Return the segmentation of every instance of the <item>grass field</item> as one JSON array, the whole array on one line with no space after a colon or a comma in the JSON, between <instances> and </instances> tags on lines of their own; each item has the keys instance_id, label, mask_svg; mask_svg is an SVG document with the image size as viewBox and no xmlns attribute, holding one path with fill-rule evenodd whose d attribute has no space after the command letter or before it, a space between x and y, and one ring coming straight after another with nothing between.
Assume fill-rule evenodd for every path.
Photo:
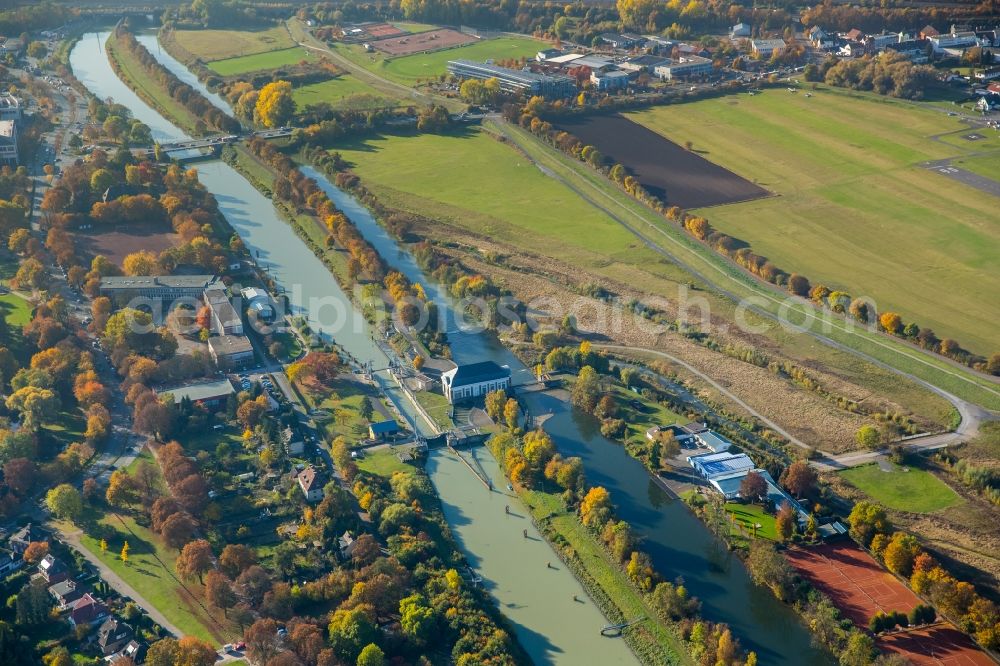
<instances>
[{"instance_id":1,"label":"grass field","mask_svg":"<svg viewBox=\"0 0 1000 666\"><path fill-rule=\"evenodd\" d=\"M1000 237L997 199L919 166L923 162L1000 148L995 137L970 142L961 137L971 132L952 117L910 104L820 89L807 96L775 89L753 96L728 97L631 113L629 117L677 142L689 141L707 158L773 191L778 197L700 210L719 230L744 240L785 270L800 272L815 282L873 298L881 311L893 310L944 337L953 337L971 349L987 355L1000 347L995 321L1000 320L1000 274L995 263Z\"/></svg>"},{"instance_id":2,"label":"grass field","mask_svg":"<svg viewBox=\"0 0 1000 666\"><path fill-rule=\"evenodd\" d=\"M381 54L371 54L364 52L362 47L355 45L336 45L336 50L347 58L385 78L406 85L413 85L420 79L425 79L446 73L446 65L449 60L458 59L467 59L479 61L490 59L505 59L527 57L532 57L547 44L527 37L501 37L454 48L394 58L388 58Z\"/></svg>"},{"instance_id":3,"label":"grass field","mask_svg":"<svg viewBox=\"0 0 1000 666\"><path fill-rule=\"evenodd\" d=\"M392 22L391 25L410 33L415 33L428 31L440 27L432 24L412 22L400 21L398 22Z\"/></svg>"},{"instance_id":4,"label":"grass field","mask_svg":"<svg viewBox=\"0 0 1000 666\"><path fill-rule=\"evenodd\" d=\"M638 244L615 232L609 219L585 203L570 190L545 176L529 162L482 131L471 129L453 135L379 136L335 147L354 166L365 184L384 198L386 203L441 219L492 237L531 244L539 248L560 244L578 245L595 254L590 261L605 262L630 255L637 251Z\"/></svg>"},{"instance_id":5,"label":"grass field","mask_svg":"<svg viewBox=\"0 0 1000 666\"><path fill-rule=\"evenodd\" d=\"M882 471L878 464L871 464L839 472L843 478L873 499L892 509L917 513L930 513L962 503L962 498L943 482L927 471L912 468L902 468L893 464L893 472Z\"/></svg>"},{"instance_id":6,"label":"grass field","mask_svg":"<svg viewBox=\"0 0 1000 666\"><path fill-rule=\"evenodd\" d=\"M952 162L952 166L965 169L981 176L996 180L1000 180L1000 150L996 154L988 156L982 156L958 159Z\"/></svg>"},{"instance_id":7,"label":"grass field","mask_svg":"<svg viewBox=\"0 0 1000 666\"><path fill-rule=\"evenodd\" d=\"M352 106L356 103L363 102L365 98L354 97L360 95L383 98L379 91L349 74L344 74L337 78L297 88L293 91L293 97L298 109L302 109L308 105L326 102L337 108L348 106Z\"/></svg>"},{"instance_id":8,"label":"grass field","mask_svg":"<svg viewBox=\"0 0 1000 666\"><path fill-rule=\"evenodd\" d=\"M289 48L295 45L286 27L283 25L259 31L241 30L179 30L174 33L177 43L191 53L207 61L220 60Z\"/></svg>"},{"instance_id":9,"label":"grass field","mask_svg":"<svg viewBox=\"0 0 1000 666\"><path fill-rule=\"evenodd\" d=\"M177 552L164 546L154 534L124 513L120 520L112 513L94 517L105 530L108 551L101 553L99 539L86 534L81 537L81 544L136 590L171 622L187 634L195 635L214 644L222 644L236 635L232 627L220 627L198 603L204 598L197 581L186 585L191 594L185 592L173 576ZM118 557L126 539L129 544L129 560L126 564ZM145 449L138 459L152 460L151 454Z\"/></svg>"},{"instance_id":10,"label":"grass field","mask_svg":"<svg viewBox=\"0 0 1000 666\"><path fill-rule=\"evenodd\" d=\"M30 321L33 308L32 304L24 298L16 293L11 292L0 296L0 312L5 318L9 326L19 328Z\"/></svg>"},{"instance_id":11,"label":"grass field","mask_svg":"<svg viewBox=\"0 0 1000 666\"><path fill-rule=\"evenodd\" d=\"M229 76L263 70L267 70L294 65L304 61L311 62L315 60L314 52L296 46L289 48L220 60L208 63L208 67L222 76Z\"/></svg>"},{"instance_id":12,"label":"grass field","mask_svg":"<svg viewBox=\"0 0 1000 666\"><path fill-rule=\"evenodd\" d=\"M756 531L756 537L775 541L777 537L775 526L775 516L768 513L759 505L730 502L725 505L726 512L730 514L735 524L742 528L742 530L733 530L741 535L754 535L754 524L761 525Z\"/></svg>"},{"instance_id":13,"label":"grass field","mask_svg":"<svg viewBox=\"0 0 1000 666\"><path fill-rule=\"evenodd\" d=\"M357 461L358 468L366 472L376 475L386 477L391 477L394 472L407 472L413 470L412 466L406 464L399 460L395 452L388 449L381 449L374 452L368 453L362 458Z\"/></svg>"}]
</instances>

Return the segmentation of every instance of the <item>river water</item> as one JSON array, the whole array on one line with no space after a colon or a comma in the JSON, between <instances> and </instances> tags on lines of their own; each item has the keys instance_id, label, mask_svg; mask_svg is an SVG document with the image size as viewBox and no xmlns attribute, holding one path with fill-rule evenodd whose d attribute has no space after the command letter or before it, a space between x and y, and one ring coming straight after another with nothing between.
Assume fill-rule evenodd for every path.
<instances>
[{"instance_id":1,"label":"river water","mask_svg":"<svg viewBox=\"0 0 1000 666\"><path fill-rule=\"evenodd\" d=\"M556 556L527 518L528 512L518 499L486 488L459 458L447 451L433 450L426 466L441 498L445 516L467 558L513 626L518 638L536 664L636 664L635 658L622 640L601 637L599 631L607 622L572 574L560 565ZM269 201L235 170L219 160L197 165L201 181L214 194L224 215L247 245L287 291L294 313L306 316L315 330L328 335L358 360L372 362L376 368L385 367L388 358L374 342L373 331L320 260L291 230ZM70 54L73 72L95 95L127 105L137 118L148 124L159 142L183 139L185 135L138 98L112 71L103 50L107 32L85 34ZM507 485L489 453L482 449L464 455L492 478L495 489ZM377 375L399 407L420 426L421 420L383 374ZM395 262L396 254L385 251L385 256ZM505 515L505 505L510 505L512 516Z\"/></svg>"}]
</instances>

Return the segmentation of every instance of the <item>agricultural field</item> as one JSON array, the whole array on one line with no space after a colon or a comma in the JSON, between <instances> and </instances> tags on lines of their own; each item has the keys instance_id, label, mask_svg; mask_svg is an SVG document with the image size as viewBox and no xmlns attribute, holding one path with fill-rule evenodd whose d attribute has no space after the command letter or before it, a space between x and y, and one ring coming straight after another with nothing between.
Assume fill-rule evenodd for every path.
<instances>
[{"instance_id":1,"label":"agricultural field","mask_svg":"<svg viewBox=\"0 0 1000 666\"><path fill-rule=\"evenodd\" d=\"M303 109L309 105L321 103L328 103L336 108L353 107L358 103L371 101L371 97L366 100L355 96L371 96L383 101L383 97L377 90L366 83L348 74L344 74L336 78L296 88L293 92L293 97L298 109Z\"/></svg>"},{"instance_id":2,"label":"agricultural field","mask_svg":"<svg viewBox=\"0 0 1000 666\"><path fill-rule=\"evenodd\" d=\"M223 76L230 76L257 71L274 69L298 64L303 61L313 62L316 58L315 53L297 46L289 48L219 60L208 63L208 67L215 72Z\"/></svg>"},{"instance_id":3,"label":"agricultural field","mask_svg":"<svg viewBox=\"0 0 1000 666\"><path fill-rule=\"evenodd\" d=\"M179 45L191 53L206 61L214 61L291 48L296 45L285 26L280 26L260 31L240 30L179 30L174 32L174 37Z\"/></svg>"},{"instance_id":4,"label":"agricultural field","mask_svg":"<svg viewBox=\"0 0 1000 666\"><path fill-rule=\"evenodd\" d=\"M902 467L892 464L872 464L845 470L839 473L848 482L873 499L891 509L915 513L930 513L953 506L962 502L962 498L946 484L929 472L911 467Z\"/></svg>"},{"instance_id":5,"label":"agricultural field","mask_svg":"<svg viewBox=\"0 0 1000 666\"><path fill-rule=\"evenodd\" d=\"M392 58L380 53L370 54L365 52L361 46L340 44L333 47L341 54L361 66L366 68L387 79L406 85L414 85L420 79L425 79L446 73L446 65L449 60L458 59L468 59L482 61L489 59L509 59L527 57L532 57L542 48L547 47L546 43L526 37L503 37L492 39L481 40L471 44L448 49Z\"/></svg>"},{"instance_id":6,"label":"agricultural field","mask_svg":"<svg viewBox=\"0 0 1000 666\"><path fill-rule=\"evenodd\" d=\"M651 130L619 115L598 115L560 121L556 128L571 133L584 143L595 147L612 162L627 165L632 173L650 194L673 205L688 209L747 201L768 196L767 190L702 157L695 151L686 149Z\"/></svg>"},{"instance_id":7,"label":"agricultural field","mask_svg":"<svg viewBox=\"0 0 1000 666\"><path fill-rule=\"evenodd\" d=\"M880 310L898 311L904 319L935 330L939 337L953 337L971 350L987 355L1000 348L995 322L1000 320L1000 273L994 264L1000 233L995 198L923 167L924 162L965 156L991 149L997 139L968 140L969 128L941 112L900 101L820 88L807 97L776 88L754 96L728 97L629 113L628 117L680 144L690 143L702 156L775 193L776 197L700 210L716 228L746 242L786 271L802 273L815 282L873 298Z\"/></svg>"}]
</instances>

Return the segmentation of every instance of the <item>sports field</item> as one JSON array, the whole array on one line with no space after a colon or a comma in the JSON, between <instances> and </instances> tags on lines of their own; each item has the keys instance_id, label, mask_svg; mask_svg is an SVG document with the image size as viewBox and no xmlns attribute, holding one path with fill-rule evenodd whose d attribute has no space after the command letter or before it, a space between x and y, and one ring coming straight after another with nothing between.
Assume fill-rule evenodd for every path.
<instances>
[{"instance_id":1,"label":"sports field","mask_svg":"<svg viewBox=\"0 0 1000 666\"><path fill-rule=\"evenodd\" d=\"M328 103L337 108L351 105L352 101L358 101L357 95L370 95L380 98L384 97L378 91L367 84L348 74L344 74L336 78L294 89L293 98L299 110L309 105L324 102Z\"/></svg>"},{"instance_id":2,"label":"sports field","mask_svg":"<svg viewBox=\"0 0 1000 666\"><path fill-rule=\"evenodd\" d=\"M316 57L314 53L306 49L297 46L289 48L220 60L208 63L208 67L220 75L228 76L295 65L302 61L314 61Z\"/></svg>"},{"instance_id":3,"label":"sports field","mask_svg":"<svg viewBox=\"0 0 1000 666\"><path fill-rule=\"evenodd\" d=\"M828 597L839 610L859 627L865 628L876 611L899 611L907 613L920 603L920 599L899 580L879 566L871 556L852 542L843 541L810 548L792 548L785 554L794 569ZM975 646L971 640L948 623L942 622L925 628L878 639L879 646L901 655L915 664L956 665L967 666L991 664L989 657Z\"/></svg>"},{"instance_id":4,"label":"sports field","mask_svg":"<svg viewBox=\"0 0 1000 666\"><path fill-rule=\"evenodd\" d=\"M527 160L480 130L471 128L454 135L379 136L336 147L337 151L351 164L364 183L389 205L417 212L496 239L540 249L559 247L561 254L579 258L581 262L632 260L643 252L636 241L604 215L589 205L563 185L547 177Z\"/></svg>"},{"instance_id":5,"label":"sports field","mask_svg":"<svg viewBox=\"0 0 1000 666\"><path fill-rule=\"evenodd\" d=\"M393 58L389 58L381 53L370 54L365 52L360 45L336 45L336 50L354 62L388 79L407 85L413 85L420 79L425 79L446 73L446 65L449 60L458 59L467 59L479 61L490 59L510 59L534 56L541 49L547 47L547 43L526 37L504 37L500 38L481 40L471 44L454 48Z\"/></svg>"},{"instance_id":6,"label":"sports field","mask_svg":"<svg viewBox=\"0 0 1000 666\"><path fill-rule=\"evenodd\" d=\"M241 30L179 30L174 33L175 39L180 46L206 61L212 61L290 48L296 46L286 27L283 25L259 31Z\"/></svg>"},{"instance_id":7,"label":"sports field","mask_svg":"<svg viewBox=\"0 0 1000 666\"><path fill-rule=\"evenodd\" d=\"M964 500L946 484L929 472L914 468L906 468L891 464L887 465L893 470L885 472L879 464L871 464L840 471L841 476L868 496L889 508L914 513L931 513L960 503Z\"/></svg>"},{"instance_id":8,"label":"sports field","mask_svg":"<svg viewBox=\"0 0 1000 666\"><path fill-rule=\"evenodd\" d=\"M873 298L881 311L893 310L944 337L953 337L970 349L986 355L1000 349L1000 338L994 322L1000 321L1000 272L995 260L1000 244L999 200L920 166L922 162L957 157L993 148L995 137L972 142L964 138L971 130L946 114L903 102L820 89L807 96L774 88L754 96L740 95L631 113L627 116L678 143L692 142L694 151L779 195L770 198L700 210L715 227L745 241L784 270L802 273L815 282Z\"/></svg>"}]
</instances>

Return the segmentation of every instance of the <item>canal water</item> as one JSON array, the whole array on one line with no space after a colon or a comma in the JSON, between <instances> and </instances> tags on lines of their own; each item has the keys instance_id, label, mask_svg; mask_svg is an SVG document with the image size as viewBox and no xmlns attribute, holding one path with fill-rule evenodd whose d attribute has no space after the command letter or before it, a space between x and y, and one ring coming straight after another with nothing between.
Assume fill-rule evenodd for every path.
<instances>
[{"instance_id":1,"label":"canal water","mask_svg":"<svg viewBox=\"0 0 1000 666\"><path fill-rule=\"evenodd\" d=\"M138 33L135 38L150 51L158 61L166 67L180 79L200 92L215 106L233 117L233 109L226 100L217 94L209 90L198 80L197 76L160 46L156 33Z\"/></svg>"},{"instance_id":2,"label":"canal water","mask_svg":"<svg viewBox=\"0 0 1000 666\"><path fill-rule=\"evenodd\" d=\"M528 512L518 499L490 489L457 457L446 451L433 451L426 466L438 492L449 524L469 561L515 629L518 638L536 664L634 664L638 662L623 640L601 637L600 630L607 622L572 574L560 564L549 546L527 518ZM232 168L220 161L198 163L201 182L214 194L224 215L247 245L287 291L295 313L308 317L314 329L335 338L339 345L361 361L372 361L376 368L384 367L388 359L372 338L373 332L325 267L279 216L272 203ZM183 139L185 134L158 115L115 76L102 49L108 33L90 34L81 39L71 54L71 64L79 79L98 97L111 97L130 108L137 118L151 126L162 141ZM506 488L506 483L487 450L462 453L492 479L495 488ZM410 405L380 374L397 406L420 424ZM505 516L503 507L509 503L513 516Z\"/></svg>"}]
</instances>

